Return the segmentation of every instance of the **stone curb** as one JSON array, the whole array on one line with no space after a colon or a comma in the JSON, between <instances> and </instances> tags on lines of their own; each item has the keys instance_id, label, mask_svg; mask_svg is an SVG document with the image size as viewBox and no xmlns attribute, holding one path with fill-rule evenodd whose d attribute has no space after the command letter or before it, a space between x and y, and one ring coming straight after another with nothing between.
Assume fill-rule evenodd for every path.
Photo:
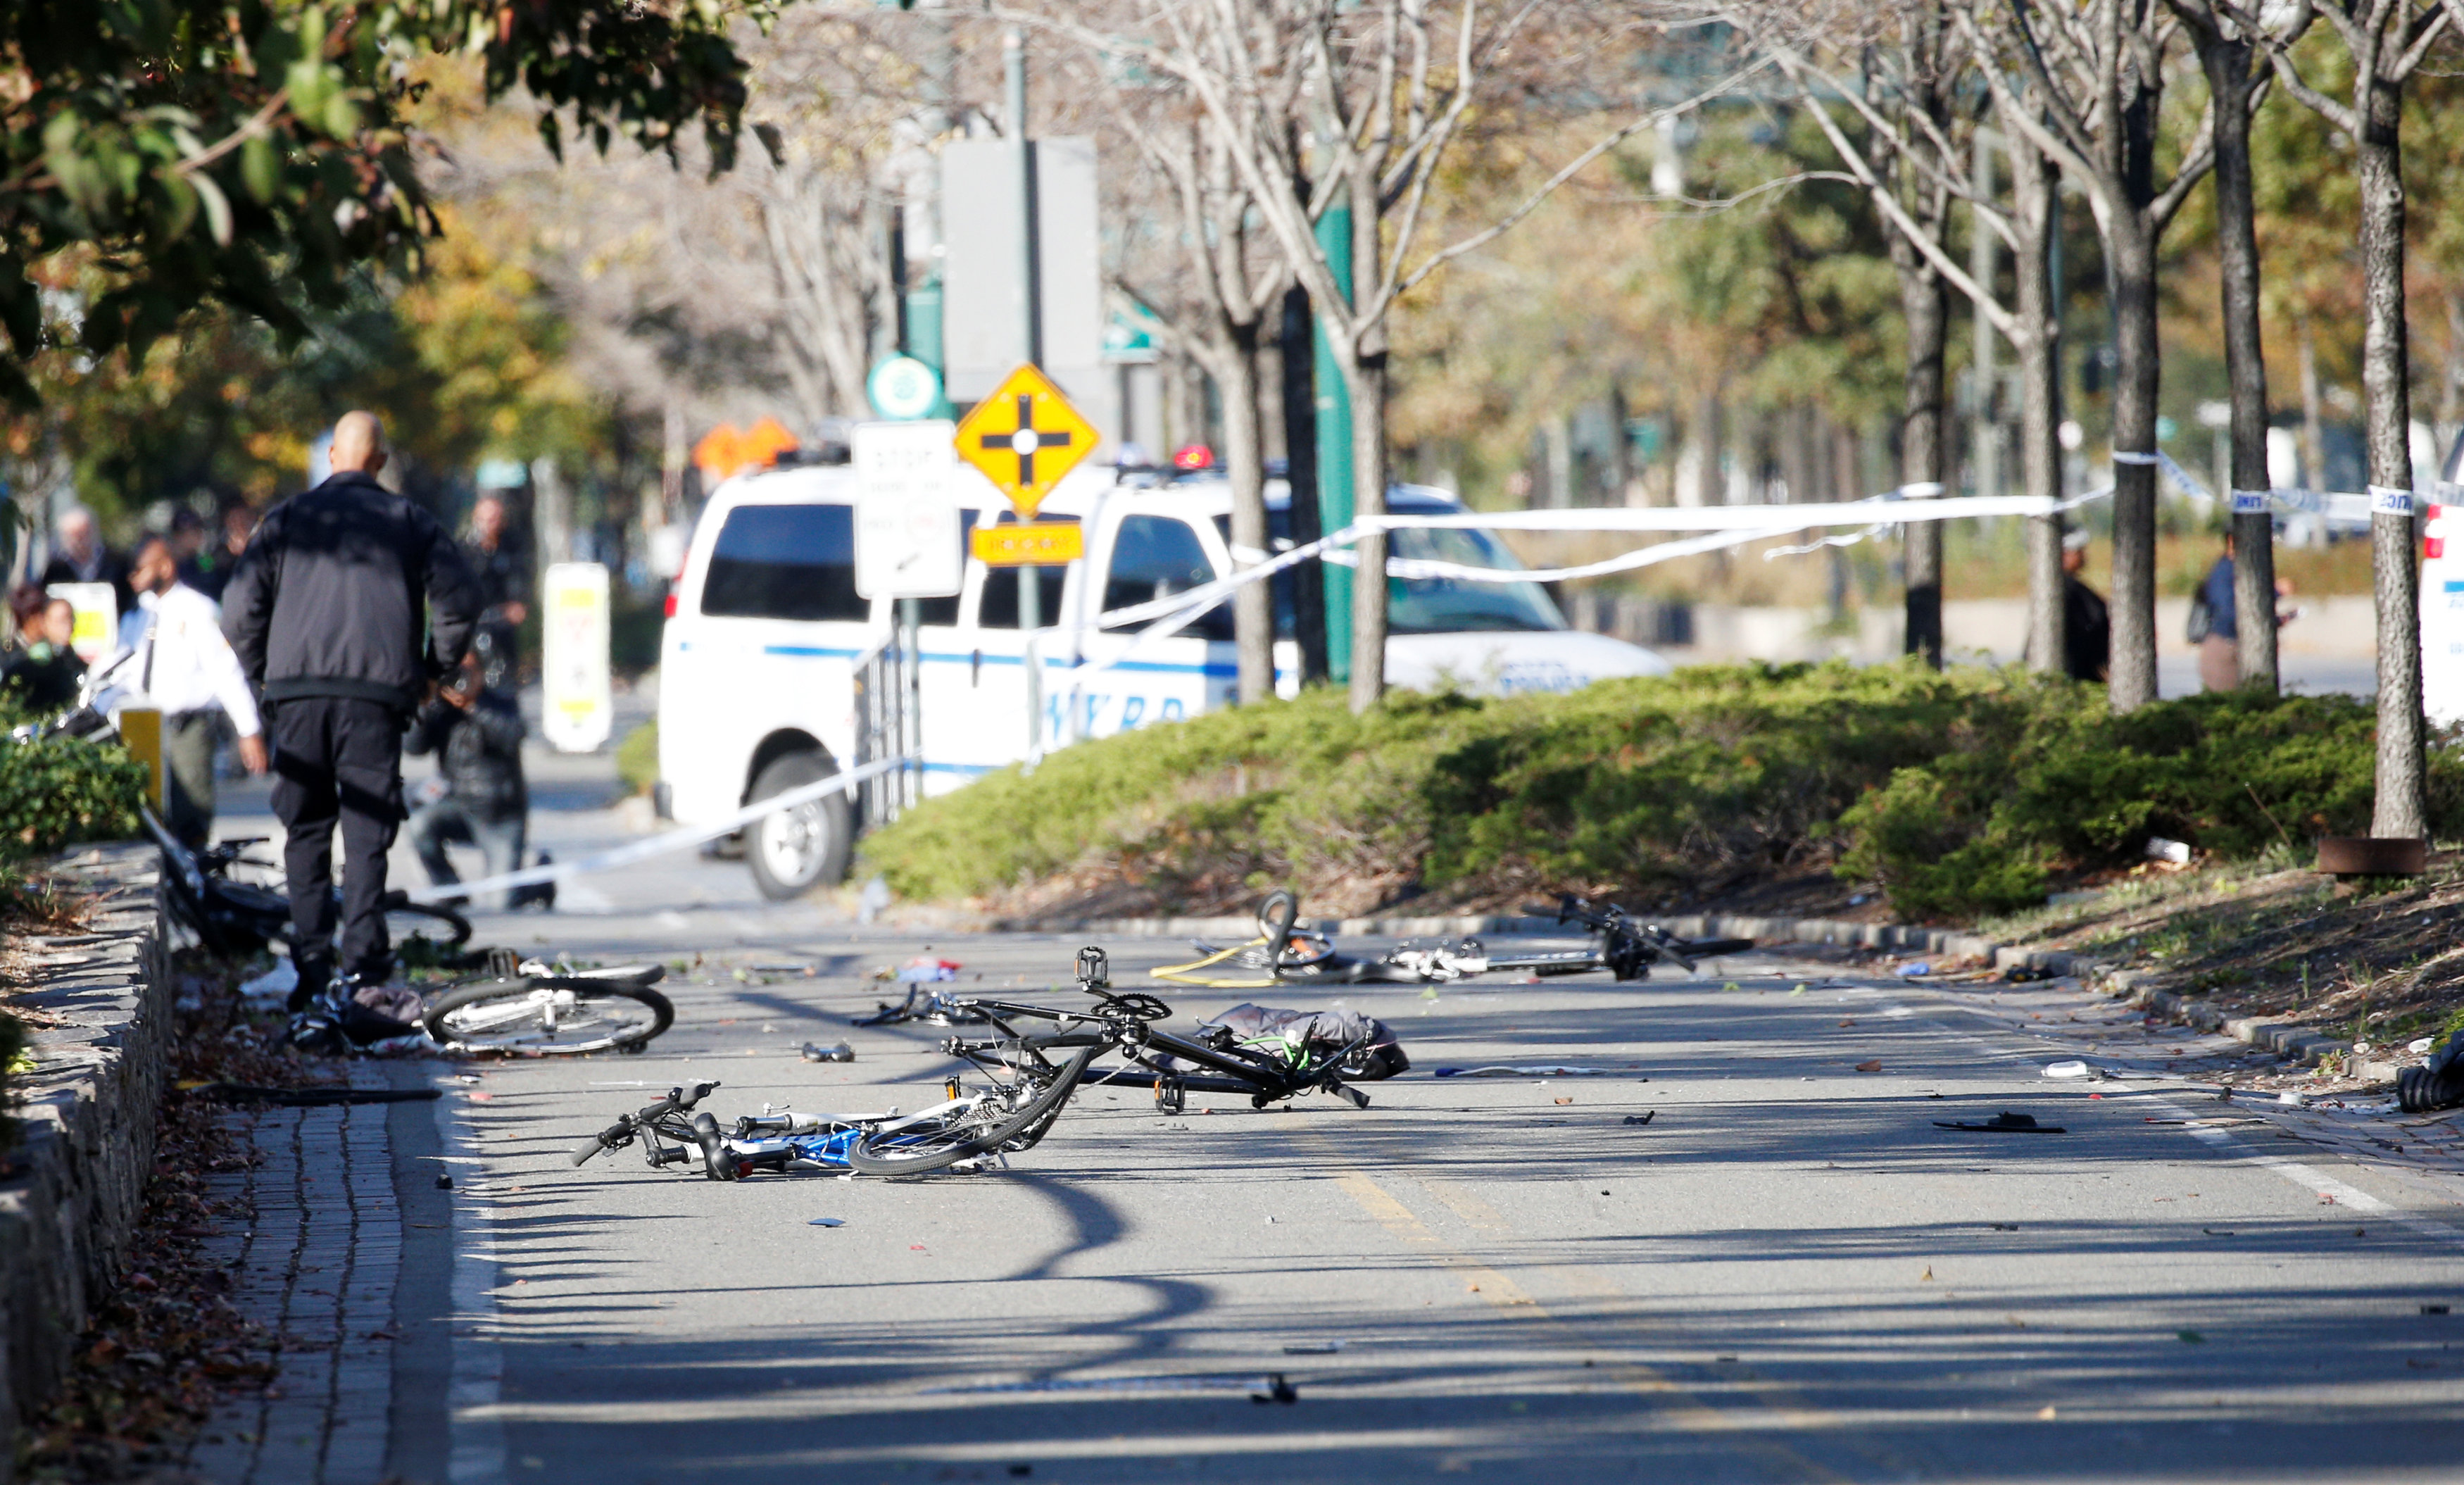
<instances>
[{"instance_id":1,"label":"stone curb","mask_svg":"<svg viewBox=\"0 0 2464 1485\"><path fill-rule=\"evenodd\" d=\"M67 888L95 895L88 932L51 938L28 935L17 943L30 953L29 985L14 997L19 1008L41 1011L56 1025L29 1028L33 1071L12 1078L19 1139L0 1186L0 1443L55 1390L95 1305L119 1279L153 1162L155 1123L173 1033L172 987L155 887L159 857L151 845L129 843L76 850L50 868ZM13 1478L13 1449L0 1447L0 1485Z\"/></svg>"},{"instance_id":2,"label":"stone curb","mask_svg":"<svg viewBox=\"0 0 2464 1485\"><path fill-rule=\"evenodd\" d=\"M1685 938L1749 938L1758 942L1809 942L1979 958L1997 969L2027 967L2078 978L2089 986L2171 1021L2219 1032L2309 1064L2333 1053L2349 1055L2352 1044L2302 1024L2231 1016L2191 997L2150 987L2151 972L2127 970L2071 951L2015 948L1977 935L1904 925L1836 920L1693 915L1663 920L1663 926ZM1387 917L1302 921L1339 937L1418 937L1567 935L1573 930L1550 918L1510 915L1461 915L1449 917ZM1255 934L1253 917L994 920L987 926L996 931L1240 939ZM2395 1064L2364 1063L2355 1068L2361 1075L2392 1078Z\"/></svg>"}]
</instances>

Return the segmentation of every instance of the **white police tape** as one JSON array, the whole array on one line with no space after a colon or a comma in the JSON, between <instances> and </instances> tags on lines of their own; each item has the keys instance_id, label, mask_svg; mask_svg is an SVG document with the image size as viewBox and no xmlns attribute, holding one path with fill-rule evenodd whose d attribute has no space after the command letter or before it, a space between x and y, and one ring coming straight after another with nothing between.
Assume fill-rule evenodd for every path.
<instances>
[{"instance_id":1,"label":"white police tape","mask_svg":"<svg viewBox=\"0 0 2464 1485\"><path fill-rule=\"evenodd\" d=\"M2269 515L2273 506L2272 491L2233 489L2231 493L2231 511L2236 515Z\"/></svg>"},{"instance_id":2,"label":"white police tape","mask_svg":"<svg viewBox=\"0 0 2464 1485\"><path fill-rule=\"evenodd\" d=\"M797 808L833 792L849 791L864 782L920 761L917 756L877 761L751 804L719 822L688 826L594 854L469 881L428 886L406 894L412 902L425 903L535 885L581 874L600 872L702 844L783 810Z\"/></svg>"},{"instance_id":3,"label":"white police tape","mask_svg":"<svg viewBox=\"0 0 2464 1485\"><path fill-rule=\"evenodd\" d=\"M2367 488L2372 515L2409 517L2414 514L2414 492L2408 488L2398 488L2370 484Z\"/></svg>"},{"instance_id":4,"label":"white police tape","mask_svg":"<svg viewBox=\"0 0 2464 1485\"><path fill-rule=\"evenodd\" d=\"M1686 540L1660 543L1583 566L1535 569L1477 566L1420 559L1387 559L1389 577L1501 584L1563 582L1624 571L1820 527L1853 524L1868 528L1859 535L1828 541L1842 545L1892 524L2001 516L2044 517L2059 514L2112 496L2110 485L2062 500L2026 496L1931 498L1942 486L1925 482L1856 501L1704 507L1585 508L1432 515L1386 513L1359 518L1340 531L1278 554L1271 559L1181 592L1101 614L1091 623L1038 631L1034 644L1148 623L1116 654L1072 664L1037 656L1034 661L1061 672L1049 678L1077 694L1087 678L1133 659L1151 643L1169 637L1190 625L1240 588L1313 559L1356 568L1359 557L1347 549L1370 535L1409 529L1708 533Z\"/></svg>"}]
</instances>

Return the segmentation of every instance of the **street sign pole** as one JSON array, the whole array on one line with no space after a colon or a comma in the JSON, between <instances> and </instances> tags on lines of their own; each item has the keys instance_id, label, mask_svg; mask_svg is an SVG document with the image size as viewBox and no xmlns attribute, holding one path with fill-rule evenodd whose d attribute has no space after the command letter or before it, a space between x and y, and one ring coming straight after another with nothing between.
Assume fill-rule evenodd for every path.
<instances>
[{"instance_id":1,"label":"street sign pole","mask_svg":"<svg viewBox=\"0 0 2464 1485\"><path fill-rule=\"evenodd\" d=\"M1322 531L1331 534L1350 525L1354 514L1353 415L1348 389L1321 322L1314 326L1318 493ZM1355 570L1326 562L1323 570L1324 623L1330 677L1338 687L1349 684L1353 648L1353 594ZM1353 299L1352 220L1349 206L1338 203L1328 208L1317 228L1317 236L1337 288L1347 302Z\"/></svg>"},{"instance_id":2,"label":"street sign pole","mask_svg":"<svg viewBox=\"0 0 2464 1485\"><path fill-rule=\"evenodd\" d=\"M1017 151L1023 218L1021 277L1026 363L1040 368L1043 360L1038 252L1038 230L1034 149L1028 134L1026 43L1023 29L1011 26L1003 35L1004 79L1009 130ZM1030 759L1042 755L1042 658L1037 634L1042 626L1039 573L1029 565L1019 570L1019 617L1023 637Z\"/></svg>"},{"instance_id":3,"label":"street sign pole","mask_svg":"<svg viewBox=\"0 0 2464 1485\"><path fill-rule=\"evenodd\" d=\"M1028 721L1028 757L1031 762L1043 754L1043 660L1037 636L1043 623L1039 586L1039 543L1026 535L1044 499L1068 472L1092 453L1101 435L1036 366L1020 365L957 426L954 444L957 456L974 466L1010 500L1018 525L976 532L976 553L989 565L1017 565ZM1084 536L1073 523L1042 528L1075 544ZM1001 539L996 533L1004 530L1018 535Z\"/></svg>"}]
</instances>

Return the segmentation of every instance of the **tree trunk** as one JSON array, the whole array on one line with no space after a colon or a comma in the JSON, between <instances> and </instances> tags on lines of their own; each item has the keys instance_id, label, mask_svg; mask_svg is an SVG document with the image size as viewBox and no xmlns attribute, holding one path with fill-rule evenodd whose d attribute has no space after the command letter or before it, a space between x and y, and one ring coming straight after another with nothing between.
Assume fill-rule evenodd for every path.
<instances>
[{"instance_id":1,"label":"tree trunk","mask_svg":"<svg viewBox=\"0 0 2464 1485\"><path fill-rule=\"evenodd\" d=\"M2111 607L2112 645L2109 696L2114 712L2127 712L2158 698L2154 603L2157 469L2153 463L2127 460L2126 454L2153 454L2157 449L2156 423L2160 378L2154 233L2138 202L2114 212L2109 244L2118 357L2113 412L2114 535Z\"/></svg>"},{"instance_id":2,"label":"tree trunk","mask_svg":"<svg viewBox=\"0 0 2464 1485\"><path fill-rule=\"evenodd\" d=\"M2426 834L2426 767L2419 622L2419 580L2411 502L2404 233L2406 206L2399 149L2400 87L2374 78L2367 83L2355 162L2361 207L2359 241L2365 290L2364 380L2376 608L2378 664L2376 790L2371 831L2378 837L2417 837Z\"/></svg>"},{"instance_id":3,"label":"tree trunk","mask_svg":"<svg viewBox=\"0 0 2464 1485\"><path fill-rule=\"evenodd\" d=\"M1295 284L1284 296L1281 333L1282 393L1290 534L1295 545L1307 545L1322 537L1317 483L1317 431L1314 382L1313 321L1308 290ZM1322 562L1306 560L1291 570L1302 684L1324 682L1330 677Z\"/></svg>"},{"instance_id":4,"label":"tree trunk","mask_svg":"<svg viewBox=\"0 0 2464 1485\"><path fill-rule=\"evenodd\" d=\"M2016 319L2030 331L2015 343L2018 366L2020 469L2024 495L2055 500L2062 494L2057 425L2059 321L2056 310L2051 259L2054 191L2058 181L2053 167L2015 129L2007 129L2013 162L2013 211L2021 239L2014 263ZM2038 674L2064 673L2064 575L2061 569L2062 515L2026 518L2029 586L2028 661Z\"/></svg>"},{"instance_id":5,"label":"tree trunk","mask_svg":"<svg viewBox=\"0 0 2464 1485\"><path fill-rule=\"evenodd\" d=\"M2221 301L2231 401L2229 501L2235 554L2235 615L2240 682L2275 693L2279 685L2272 515L2263 503L2254 511L2239 510L2241 492L2264 492L2271 486L2266 457L2267 385L2262 347L2258 253L2255 233L2254 177L2250 150L2249 91L2253 48L2248 39L2191 27L2212 100Z\"/></svg>"},{"instance_id":6,"label":"tree trunk","mask_svg":"<svg viewBox=\"0 0 2464 1485\"><path fill-rule=\"evenodd\" d=\"M1384 688L1388 610L1385 566L1390 542L1383 532L1365 537L1353 548L1359 556L1353 586L1353 650L1350 681L1350 703L1355 714L1367 711L1381 699ZM1387 391L1386 354L1382 351L1358 356L1345 376L1352 400L1354 474L1354 519L1382 515L1386 510L1387 453L1384 431Z\"/></svg>"},{"instance_id":7,"label":"tree trunk","mask_svg":"<svg viewBox=\"0 0 2464 1485\"><path fill-rule=\"evenodd\" d=\"M1347 346L1345 373L1352 398L1355 519L1385 514L1388 472L1385 428L1388 335L1382 319L1358 330ZM1383 532L1358 543L1359 565L1353 586L1353 652L1350 680L1350 702L1356 715L1379 702L1384 692L1388 607L1385 564L1389 543ZM1381 217L1378 183L1370 155L1350 181L1354 301L1367 298L1380 281Z\"/></svg>"},{"instance_id":8,"label":"tree trunk","mask_svg":"<svg viewBox=\"0 0 2464 1485\"><path fill-rule=\"evenodd\" d=\"M1947 284L1912 245L1895 232L1890 244L1906 330L1903 421L1901 431L1901 477L1903 487L1934 486L1928 495L1939 495L1947 465L1945 451L1944 368L1949 320ZM1942 593L1942 522L1913 521L1903 527L1904 604L1904 650L1938 671L1943 663Z\"/></svg>"},{"instance_id":9,"label":"tree trunk","mask_svg":"<svg viewBox=\"0 0 2464 1485\"><path fill-rule=\"evenodd\" d=\"M1264 486L1263 434L1259 413L1258 324L1253 321L1227 324L1228 353L1221 369L1225 466L1231 500L1230 543L1236 571L1265 561L1269 543ZM1250 583L1233 595L1240 704L1261 703L1274 696L1273 618L1270 588L1266 583Z\"/></svg>"}]
</instances>

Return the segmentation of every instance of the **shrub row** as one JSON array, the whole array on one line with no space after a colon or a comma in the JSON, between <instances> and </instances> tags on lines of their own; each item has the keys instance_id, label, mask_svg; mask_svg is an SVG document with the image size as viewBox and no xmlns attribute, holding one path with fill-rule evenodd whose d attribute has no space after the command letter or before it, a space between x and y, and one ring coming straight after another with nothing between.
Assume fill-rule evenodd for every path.
<instances>
[{"instance_id":1,"label":"shrub row","mask_svg":"<svg viewBox=\"0 0 2464 1485\"><path fill-rule=\"evenodd\" d=\"M2095 689L2007 672L1831 665L1699 667L1667 678L1604 682L1575 694L1490 699L1407 694L1358 719L1332 694L1213 714L1065 749L1029 773L1015 766L922 807L867 840L866 856L904 896L982 897L1062 872L1116 873L1144 883L1159 906L1183 906L1271 881L1291 881L1326 907L1358 911L1416 887L1466 900L1541 890L1648 893L1679 884L1707 892L1757 875L1826 866L1882 886L1904 916L1951 920L2039 902L2053 875L2136 860L2148 835L2163 834L2227 856L2366 828L2372 787L2372 717L2352 698L2206 696L2113 717ZM2464 820L2464 765L2442 748L2432 758L2433 829L2448 832Z\"/></svg>"}]
</instances>

